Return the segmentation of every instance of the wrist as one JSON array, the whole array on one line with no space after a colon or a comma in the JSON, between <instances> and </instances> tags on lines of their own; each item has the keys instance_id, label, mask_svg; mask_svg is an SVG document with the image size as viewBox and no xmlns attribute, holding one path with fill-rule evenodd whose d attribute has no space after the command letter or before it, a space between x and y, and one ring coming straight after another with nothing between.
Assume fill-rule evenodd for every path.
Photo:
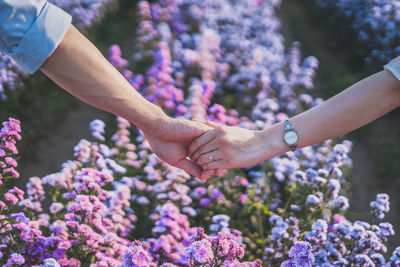
<instances>
[{"instance_id":1,"label":"wrist","mask_svg":"<svg viewBox=\"0 0 400 267\"><path fill-rule=\"evenodd\" d=\"M262 149L265 151L265 160L281 154L286 152L290 150L287 144L285 143L283 138L284 134L284 126L283 122L279 122L261 131L260 134L263 141L262 143L263 145Z\"/></svg>"},{"instance_id":2,"label":"wrist","mask_svg":"<svg viewBox=\"0 0 400 267\"><path fill-rule=\"evenodd\" d=\"M162 131L163 127L168 123L168 121L172 119L166 115L161 108L155 105L148 109L146 113L142 118L143 118L137 125L143 132L147 137L158 136Z\"/></svg>"}]
</instances>

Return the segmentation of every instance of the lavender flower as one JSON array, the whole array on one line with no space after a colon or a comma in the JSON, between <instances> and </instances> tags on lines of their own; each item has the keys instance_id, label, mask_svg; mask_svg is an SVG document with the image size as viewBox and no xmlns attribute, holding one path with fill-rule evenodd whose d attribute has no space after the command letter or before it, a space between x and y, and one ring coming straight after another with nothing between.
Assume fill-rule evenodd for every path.
<instances>
[{"instance_id":1,"label":"lavender flower","mask_svg":"<svg viewBox=\"0 0 400 267\"><path fill-rule=\"evenodd\" d=\"M389 197L387 194L383 193L379 194L377 194L376 200L371 202L370 205L371 208L373 213L377 218L382 219L384 218L386 212L387 213L388 212L390 208L389 205L390 205L389 201Z\"/></svg>"},{"instance_id":2,"label":"lavender flower","mask_svg":"<svg viewBox=\"0 0 400 267\"><path fill-rule=\"evenodd\" d=\"M281 266L296 266L294 267L300 266L311 267L314 262L314 256L312 252L311 244L307 242L303 241L297 241L291 248L289 253L289 257L293 259L291 259L282 263Z\"/></svg>"},{"instance_id":3,"label":"lavender flower","mask_svg":"<svg viewBox=\"0 0 400 267\"><path fill-rule=\"evenodd\" d=\"M12 253L11 256L7 262L7 264L13 265L13 264L17 265L21 265L25 263L25 258L21 255L18 253Z\"/></svg>"}]
</instances>

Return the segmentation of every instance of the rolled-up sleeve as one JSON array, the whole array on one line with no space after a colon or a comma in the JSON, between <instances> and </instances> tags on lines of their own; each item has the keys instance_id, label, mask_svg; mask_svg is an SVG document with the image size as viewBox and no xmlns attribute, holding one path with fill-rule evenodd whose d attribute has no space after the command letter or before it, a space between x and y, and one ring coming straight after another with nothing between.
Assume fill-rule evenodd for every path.
<instances>
[{"instance_id":1,"label":"rolled-up sleeve","mask_svg":"<svg viewBox=\"0 0 400 267\"><path fill-rule=\"evenodd\" d=\"M56 48L63 38L71 23L71 16L66 12L45 0L0 0L0 49L10 56L25 70L30 73L34 73L40 67Z\"/></svg>"},{"instance_id":2,"label":"rolled-up sleeve","mask_svg":"<svg viewBox=\"0 0 400 267\"><path fill-rule=\"evenodd\" d=\"M384 65L384 69L386 69L390 71L399 81L400 79L400 57L397 57L389 62L388 64Z\"/></svg>"}]
</instances>

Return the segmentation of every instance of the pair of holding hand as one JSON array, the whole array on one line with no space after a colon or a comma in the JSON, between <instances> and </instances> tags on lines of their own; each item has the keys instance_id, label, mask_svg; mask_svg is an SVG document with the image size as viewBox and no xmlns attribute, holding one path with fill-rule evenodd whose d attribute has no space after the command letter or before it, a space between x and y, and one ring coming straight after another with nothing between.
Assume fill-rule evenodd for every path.
<instances>
[{"instance_id":1,"label":"pair of holding hand","mask_svg":"<svg viewBox=\"0 0 400 267\"><path fill-rule=\"evenodd\" d=\"M232 168L253 166L259 163L265 159L266 155L263 145L263 132L244 129L244 128L220 125L210 121L204 122L204 124L214 129L208 131L194 140L188 147L188 154L191 160L199 165L205 174L210 172L210 170L215 170L216 174L218 175L223 173L223 169ZM200 178L203 181L211 177L209 177L203 174Z\"/></svg>"},{"instance_id":2,"label":"pair of holding hand","mask_svg":"<svg viewBox=\"0 0 400 267\"><path fill-rule=\"evenodd\" d=\"M269 142L274 140L273 135L269 132L277 127L283 126L279 123L262 131L255 131L237 127L221 125L210 121L203 122L198 120L191 121L182 119L175 119L167 118L157 130L149 131L149 135L144 131L153 151L159 158L173 166L180 168L204 181L216 175L220 175L228 168L246 167L255 165L275 155L285 151L285 144L278 142L279 146L272 146ZM282 151L277 151L280 145ZM279 129L278 133L283 133Z\"/></svg>"},{"instance_id":3,"label":"pair of holding hand","mask_svg":"<svg viewBox=\"0 0 400 267\"><path fill-rule=\"evenodd\" d=\"M216 175L221 175L226 168L243 167L254 165L263 160L260 143L261 131L253 131L236 127L220 125L209 121L203 122L197 120L191 121L180 119L176 119L166 118L155 131L144 132L153 152L156 153L159 158L173 166L180 168L204 181Z\"/></svg>"}]
</instances>

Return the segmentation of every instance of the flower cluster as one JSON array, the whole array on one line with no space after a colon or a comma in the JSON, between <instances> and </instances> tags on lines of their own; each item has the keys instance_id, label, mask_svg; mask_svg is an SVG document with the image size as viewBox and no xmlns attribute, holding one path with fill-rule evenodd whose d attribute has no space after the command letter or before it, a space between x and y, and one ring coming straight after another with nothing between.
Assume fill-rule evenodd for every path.
<instances>
[{"instance_id":1,"label":"flower cluster","mask_svg":"<svg viewBox=\"0 0 400 267\"><path fill-rule=\"evenodd\" d=\"M7 98L8 93L13 91L19 88L23 87L22 77L27 76L27 73L23 71L15 61L9 56L3 52L0 52L0 101L4 101L8 99Z\"/></svg>"},{"instance_id":2,"label":"flower cluster","mask_svg":"<svg viewBox=\"0 0 400 267\"><path fill-rule=\"evenodd\" d=\"M69 1L61 0L50 0L50 2L58 6L67 12L71 15L73 20L72 23L80 30L86 29L94 24L100 20L104 12L106 6L114 0L95 0L97 1L89 0L67 0Z\"/></svg>"},{"instance_id":3,"label":"flower cluster","mask_svg":"<svg viewBox=\"0 0 400 267\"><path fill-rule=\"evenodd\" d=\"M20 134L21 130L19 121L9 117L9 120L2 123L2 127L0 131L0 184L1 186L4 180L12 178L19 178L19 174L16 168L18 164L15 157L18 153L18 150L16 145L17 141L21 139L21 135Z\"/></svg>"},{"instance_id":4,"label":"flower cluster","mask_svg":"<svg viewBox=\"0 0 400 267\"><path fill-rule=\"evenodd\" d=\"M311 267L314 262L314 257L310 243L304 241L300 241L295 243L289 252L289 257L290 255L291 259L286 261L281 264L281 267L296 267L298 266Z\"/></svg>"},{"instance_id":5,"label":"flower cluster","mask_svg":"<svg viewBox=\"0 0 400 267\"><path fill-rule=\"evenodd\" d=\"M380 1L370 0L356 0L351 2L343 0L317 0L316 3L325 10L328 14L333 15L333 21L336 23L341 20L345 20L357 36L359 47L362 51L362 56L364 56L366 61L377 60L381 62L386 62L395 57L400 55L400 34L398 30L400 23L400 6L397 0L384 0Z\"/></svg>"},{"instance_id":6,"label":"flower cluster","mask_svg":"<svg viewBox=\"0 0 400 267\"><path fill-rule=\"evenodd\" d=\"M389 259L385 258L387 238L394 234L393 226L380 220L389 209L389 198L383 194L370 204L375 217L373 222L351 221L344 216L349 205L344 187L351 163L349 156L352 146L351 142L334 143L330 140L295 151L288 152L251 168L230 170L222 177L203 184L191 178L188 174L161 161L152 151L143 133L132 128L127 120L118 117L114 132L108 132L105 123L97 119L91 123L92 136L91 140L81 140L74 150L74 158L64 163L60 171L40 178L30 177L25 196L22 190L11 186L1 199L0 238L0 265L55 266L280 266L325 266L368 265L389 266L399 264L400 254L398 247ZM279 31L279 20L275 12L281 1L239 0L202 1L198 0L139 1L138 51L132 58L132 63L142 62L141 68L130 69L130 60L125 60L117 44L110 48L110 60L136 89L151 101L161 106L172 115L186 118L199 117L225 124L255 129L263 129L292 115L319 104L322 100L313 98L306 92L312 85L318 62L313 56L302 60L299 44L295 43L287 51ZM0 160L13 154L15 142L19 137L19 126L14 119L4 124L0 141L8 144ZM217 100L229 101L229 97L241 99L231 110L213 102ZM11 159L4 167L16 165ZM0 166L0 173L4 173L4 168ZM211 230L207 235L203 229Z\"/></svg>"}]
</instances>

